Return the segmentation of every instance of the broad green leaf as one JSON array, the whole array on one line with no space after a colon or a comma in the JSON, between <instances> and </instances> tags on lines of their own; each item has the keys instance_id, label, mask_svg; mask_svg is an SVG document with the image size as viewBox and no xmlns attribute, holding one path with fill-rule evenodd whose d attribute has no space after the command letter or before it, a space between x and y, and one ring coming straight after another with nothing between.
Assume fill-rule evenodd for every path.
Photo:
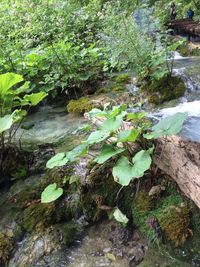
<instances>
[{"instance_id":1,"label":"broad green leaf","mask_svg":"<svg viewBox=\"0 0 200 267\"><path fill-rule=\"evenodd\" d=\"M139 131L136 129L129 129L131 130L127 130L121 131L118 135L118 141L121 142L135 142L135 141L137 138L139 134Z\"/></svg>"},{"instance_id":2,"label":"broad green leaf","mask_svg":"<svg viewBox=\"0 0 200 267\"><path fill-rule=\"evenodd\" d=\"M66 154L64 153L58 153L49 160L48 161L46 165L47 168L51 169L55 167L62 166L64 166L69 160L66 156Z\"/></svg>"},{"instance_id":3,"label":"broad green leaf","mask_svg":"<svg viewBox=\"0 0 200 267\"><path fill-rule=\"evenodd\" d=\"M135 155L132 159L133 165L132 170L132 174L134 178L139 178L143 176L145 171L149 169L152 161L151 156L150 157L151 150L145 151L147 150L142 150L135 154Z\"/></svg>"},{"instance_id":4,"label":"broad green leaf","mask_svg":"<svg viewBox=\"0 0 200 267\"><path fill-rule=\"evenodd\" d=\"M124 151L126 150L123 148L116 148L116 147L112 145L106 145L108 144L104 145L101 151L99 156L97 156L95 160L98 164L102 164L103 163L112 157L118 154L123 152Z\"/></svg>"},{"instance_id":5,"label":"broad green leaf","mask_svg":"<svg viewBox=\"0 0 200 267\"><path fill-rule=\"evenodd\" d=\"M113 176L115 181L122 185L123 186L128 186L133 177L132 172L132 167L130 163L126 157L122 156L117 162L112 171Z\"/></svg>"},{"instance_id":6,"label":"broad green leaf","mask_svg":"<svg viewBox=\"0 0 200 267\"><path fill-rule=\"evenodd\" d=\"M117 130L121 127L123 121L123 117L122 115L118 115L118 116L115 117L117 118L108 118L100 127L101 130L104 131L113 132Z\"/></svg>"},{"instance_id":7,"label":"broad green leaf","mask_svg":"<svg viewBox=\"0 0 200 267\"><path fill-rule=\"evenodd\" d=\"M87 140L87 143L90 144L98 143L103 141L109 137L110 136L109 132L101 130L97 131L96 131L92 133L91 133Z\"/></svg>"},{"instance_id":8,"label":"broad green leaf","mask_svg":"<svg viewBox=\"0 0 200 267\"><path fill-rule=\"evenodd\" d=\"M8 114L10 115L5 115L4 117L0 117L0 134L5 131L9 129L10 129L11 125L12 127L13 121L13 114Z\"/></svg>"},{"instance_id":9,"label":"broad green leaf","mask_svg":"<svg viewBox=\"0 0 200 267\"><path fill-rule=\"evenodd\" d=\"M23 77L20 75L12 73L7 73L5 74L1 74L0 77L0 96L2 96L2 97L8 93L9 93L9 89L13 86L22 81L23 81Z\"/></svg>"},{"instance_id":10,"label":"broad green leaf","mask_svg":"<svg viewBox=\"0 0 200 267\"><path fill-rule=\"evenodd\" d=\"M57 184L55 183L48 185L44 190L41 195L41 203L49 203L54 201L60 197L63 193L63 189L61 188L57 188Z\"/></svg>"},{"instance_id":11,"label":"broad green leaf","mask_svg":"<svg viewBox=\"0 0 200 267\"><path fill-rule=\"evenodd\" d=\"M83 143L76 147L72 150L67 153L67 156L68 160L72 162L76 160L77 157L82 157L86 155L88 151L88 145L87 143Z\"/></svg>"},{"instance_id":12,"label":"broad green leaf","mask_svg":"<svg viewBox=\"0 0 200 267\"><path fill-rule=\"evenodd\" d=\"M90 117L90 118L99 117L105 117L103 116L107 117L108 114L106 110L105 112L103 109L103 111L99 109L95 108L94 108L88 113Z\"/></svg>"},{"instance_id":13,"label":"broad green leaf","mask_svg":"<svg viewBox=\"0 0 200 267\"><path fill-rule=\"evenodd\" d=\"M132 120L136 119L139 120L145 117L147 114L146 112L142 112L140 113L129 113L127 114L127 118L128 120Z\"/></svg>"},{"instance_id":14,"label":"broad green leaf","mask_svg":"<svg viewBox=\"0 0 200 267\"><path fill-rule=\"evenodd\" d=\"M153 127L152 128L152 133L154 136L154 138L162 137L163 136L174 135L178 134L181 130L184 122L187 117L187 113L176 113L175 115L162 119L158 124Z\"/></svg>"},{"instance_id":15,"label":"broad green leaf","mask_svg":"<svg viewBox=\"0 0 200 267\"><path fill-rule=\"evenodd\" d=\"M35 106L43 100L48 94L44 92L40 92L38 93L33 93L30 95L26 95L24 96L24 100L29 101L33 107L34 106Z\"/></svg>"},{"instance_id":16,"label":"broad green leaf","mask_svg":"<svg viewBox=\"0 0 200 267\"><path fill-rule=\"evenodd\" d=\"M116 221L120 222L123 226L126 226L129 220L118 208L116 208L113 214L113 216L116 220Z\"/></svg>"}]
</instances>

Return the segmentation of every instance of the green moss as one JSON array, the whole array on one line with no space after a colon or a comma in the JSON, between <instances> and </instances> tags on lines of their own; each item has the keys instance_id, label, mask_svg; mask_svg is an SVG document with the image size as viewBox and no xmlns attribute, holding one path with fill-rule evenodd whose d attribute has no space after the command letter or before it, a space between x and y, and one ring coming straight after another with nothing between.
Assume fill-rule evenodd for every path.
<instances>
[{"instance_id":1,"label":"green moss","mask_svg":"<svg viewBox=\"0 0 200 267\"><path fill-rule=\"evenodd\" d=\"M131 81L131 76L128 74L121 74L116 76L115 81L119 84L129 84Z\"/></svg>"},{"instance_id":2,"label":"green moss","mask_svg":"<svg viewBox=\"0 0 200 267\"><path fill-rule=\"evenodd\" d=\"M140 212L146 212L151 210L153 206L153 199L149 196L147 192L143 190L139 191L135 200L135 204L137 208L138 208Z\"/></svg>"},{"instance_id":3,"label":"green moss","mask_svg":"<svg viewBox=\"0 0 200 267\"><path fill-rule=\"evenodd\" d=\"M135 224L139 226L140 230L150 239L150 241L154 240L155 241L157 237L157 233L155 228L149 226L149 221L153 219L157 222L157 226L160 227L162 234L175 246L179 246L183 244L190 235L191 233L189 226L190 226L190 209L187 205L183 203L183 199L174 188L174 186L171 186L171 183L169 183L168 187L163 196L158 199L156 199L152 206L152 201L147 192L143 191L139 192L136 200L133 205L133 220Z\"/></svg>"},{"instance_id":4,"label":"green moss","mask_svg":"<svg viewBox=\"0 0 200 267\"><path fill-rule=\"evenodd\" d=\"M178 206L171 206L164 210L162 215L160 216L159 221L161 229L164 233L167 239L172 242L173 245L177 247L178 246L182 245L191 234L189 227L190 223L190 209L183 203L182 203Z\"/></svg>"},{"instance_id":5,"label":"green moss","mask_svg":"<svg viewBox=\"0 0 200 267\"><path fill-rule=\"evenodd\" d=\"M54 203L50 204L45 204L34 202L33 202L24 210L23 215L23 226L28 232L32 232L34 230L41 229L41 230L45 229L45 227L56 222L56 208Z\"/></svg>"},{"instance_id":6,"label":"green moss","mask_svg":"<svg viewBox=\"0 0 200 267\"><path fill-rule=\"evenodd\" d=\"M73 100L69 101L68 105L67 106L67 111L70 113L74 113L83 114L84 112L88 112L93 108L93 104L90 99L86 97L83 97L77 100Z\"/></svg>"},{"instance_id":7,"label":"green moss","mask_svg":"<svg viewBox=\"0 0 200 267\"><path fill-rule=\"evenodd\" d=\"M6 262L7 263L12 252L14 247L13 240L13 239L14 238L10 237L4 233L1 232L0 235L0 266L6 266Z\"/></svg>"},{"instance_id":8,"label":"green moss","mask_svg":"<svg viewBox=\"0 0 200 267\"><path fill-rule=\"evenodd\" d=\"M181 78L177 77L174 77L168 76L158 81L151 81L147 82L141 86L141 90L145 92L146 96L147 95L150 102L156 104L160 104L164 102L165 101L167 101L178 98L184 95L186 88L184 83Z\"/></svg>"},{"instance_id":9,"label":"green moss","mask_svg":"<svg viewBox=\"0 0 200 267\"><path fill-rule=\"evenodd\" d=\"M200 56L200 48L196 47L197 48L191 48L188 43L185 43L179 47L179 52L181 56Z\"/></svg>"}]
</instances>

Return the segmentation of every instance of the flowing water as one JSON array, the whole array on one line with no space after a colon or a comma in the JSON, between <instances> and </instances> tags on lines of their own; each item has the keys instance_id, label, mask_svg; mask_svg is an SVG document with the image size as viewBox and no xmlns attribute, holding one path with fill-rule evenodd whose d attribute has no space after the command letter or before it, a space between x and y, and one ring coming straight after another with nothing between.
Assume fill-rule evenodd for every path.
<instances>
[{"instance_id":1,"label":"flowing water","mask_svg":"<svg viewBox=\"0 0 200 267\"><path fill-rule=\"evenodd\" d=\"M150 117L157 119L168 116L172 115L178 112L188 112L188 118L185 123L181 133L182 136L191 140L195 141L200 142L200 58L196 57L190 57L184 58L177 54L176 53L174 69L174 74L182 77L185 83L187 89L185 95L178 100L165 103L161 106L152 112L151 111Z\"/></svg>"}]
</instances>

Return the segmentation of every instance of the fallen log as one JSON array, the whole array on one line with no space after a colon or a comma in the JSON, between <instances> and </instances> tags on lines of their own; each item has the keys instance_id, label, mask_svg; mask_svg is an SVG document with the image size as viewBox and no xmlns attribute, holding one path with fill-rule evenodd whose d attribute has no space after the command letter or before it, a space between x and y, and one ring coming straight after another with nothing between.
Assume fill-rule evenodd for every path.
<instances>
[{"instance_id":1,"label":"fallen log","mask_svg":"<svg viewBox=\"0 0 200 267\"><path fill-rule=\"evenodd\" d=\"M192 141L186 140L178 136L171 136L171 137L156 139L155 144L154 163L164 172L174 179L177 184L182 191L186 196L194 201L196 205L200 208L200 144Z\"/></svg>"},{"instance_id":2,"label":"fallen log","mask_svg":"<svg viewBox=\"0 0 200 267\"><path fill-rule=\"evenodd\" d=\"M177 184L183 193L189 198L200 208L200 143L195 142L187 140L179 136L170 136L170 137L155 139L155 150L153 158L154 164L165 173L171 177ZM104 122L104 118L94 118L91 122L97 127ZM129 122L125 122L123 126L124 129L129 129L133 127ZM86 117L88 119L87 114Z\"/></svg>"}]
</instances>

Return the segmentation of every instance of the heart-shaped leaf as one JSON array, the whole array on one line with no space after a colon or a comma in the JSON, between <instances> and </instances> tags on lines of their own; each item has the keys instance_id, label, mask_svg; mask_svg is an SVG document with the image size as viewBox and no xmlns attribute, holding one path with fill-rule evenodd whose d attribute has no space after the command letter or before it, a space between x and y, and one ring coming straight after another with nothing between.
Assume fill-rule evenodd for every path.
<instances>
[{"instance_id":1,"label":"heart-shaped leaf","mask_svg":"<svg viewBox=\"0 0 200 267\"><path fill-rule=\"evenodd\" d=\"M132 167L130 163L126 157L122 156L117 162L116 164L113 168L112 173L115 181L122 185L123 186L128 186L133 177L132 172Z\"/></svg>"},{"instance_id":2,"label":"heart-shaped leaf","mask_svg":"<svg viewBox=\"0 0 200 267\"><path fill-rule=\"evenodd\" d=\"M110 135L107 131L103 131L99 130L100 131L94 131L96 132L91 133L87 140L87 143L90 144L99 143L108 138Z\"/></svg>"},{"instance_id":3,"label":"heart-shaped leaf","mask_svg":"<svg viewBox=\"0 0 200 267\"><path fill-rule=\"evenodd\" d=\"M112 145L107 145L107 144L103 146L99 156L97 157L96 157L95 161L100 164L104 163L106 161L112 157L118 154L123 152L124 151L126 150L123 148L116 148L116 147Z\"/></svg>"},{"instance_id":4,"label":"heart-shaped leaf","mask_svg":"<svg viewBox=\"0 0 200 267\"><path fill-rule=\"evenodd\" d=\"M44 203L49 203L54 201L60 197L63 193L63 189L61 188L57 188L57 184L55 183L48 185L44 190L41 195L41 202Z\"/></svg>"},{"instance_id":5,"label":"heart-shaped leaf","mask_svg":"<svg viewBox=\"0 0 200 267\"><path fill-rule=\"evenodd\" d=\"M143 176L145 171L149 169L151 165L152 160L150 155L151 151L149 150L142 150L135 154L135 155L132 160L133 164L132 170L132 174L134 178L139 178Z\"/></svg>"},{"instance_id":6,"label":"heart-shaped leaf","mask_svg":"<svg viewBox=\"0 0 200 267\"><path fill-rule=\"evenodd\" d=\"M67 153L67 156L68 160L72 162L76 160L77 157L82 157L86 155L88 151L88 145L87 143L83 143L76 147L72 150Z\"/></svg>"},{"instance_id":7,"label":"heart-shaped leaf","mask_svg":"<svg viewBox=\"0 0 200 267\"><path fill-rule=\"evenodd\" d=\"M121 142L135 142L135 141L137 138L139 134L139 131L136 129L129 129L131 130L127 130L121 131L118 135L118 141Z\"/></svg>"},{"instance_id":8,"label":"heart-shaped leaf","mask_svg":"<svg viewBox=\"0 0 200 267\"><path fill-rule=\"evenodd\" d=\"M152 128L152 133L144 135L145 138L147 139L158 138L164 136L175 135L179 133L181 131L183 124L187 117L187 113L177 113L172 116L166 117L168 118L161 119L161 121L153 127Z\"/></svg>"},{"instance_id":9,"label":"heart-shaped leaf","mask_svg":"<svg viewBox=\"0 0 200 267\"><path fill-rule=\"evenodd\" d=\"M46 165L47 168L51 169L55 167L64 166L69 160L66 155L65 153L58 153L49 160L48 161Z\"/></svg>"}]
</instances>

